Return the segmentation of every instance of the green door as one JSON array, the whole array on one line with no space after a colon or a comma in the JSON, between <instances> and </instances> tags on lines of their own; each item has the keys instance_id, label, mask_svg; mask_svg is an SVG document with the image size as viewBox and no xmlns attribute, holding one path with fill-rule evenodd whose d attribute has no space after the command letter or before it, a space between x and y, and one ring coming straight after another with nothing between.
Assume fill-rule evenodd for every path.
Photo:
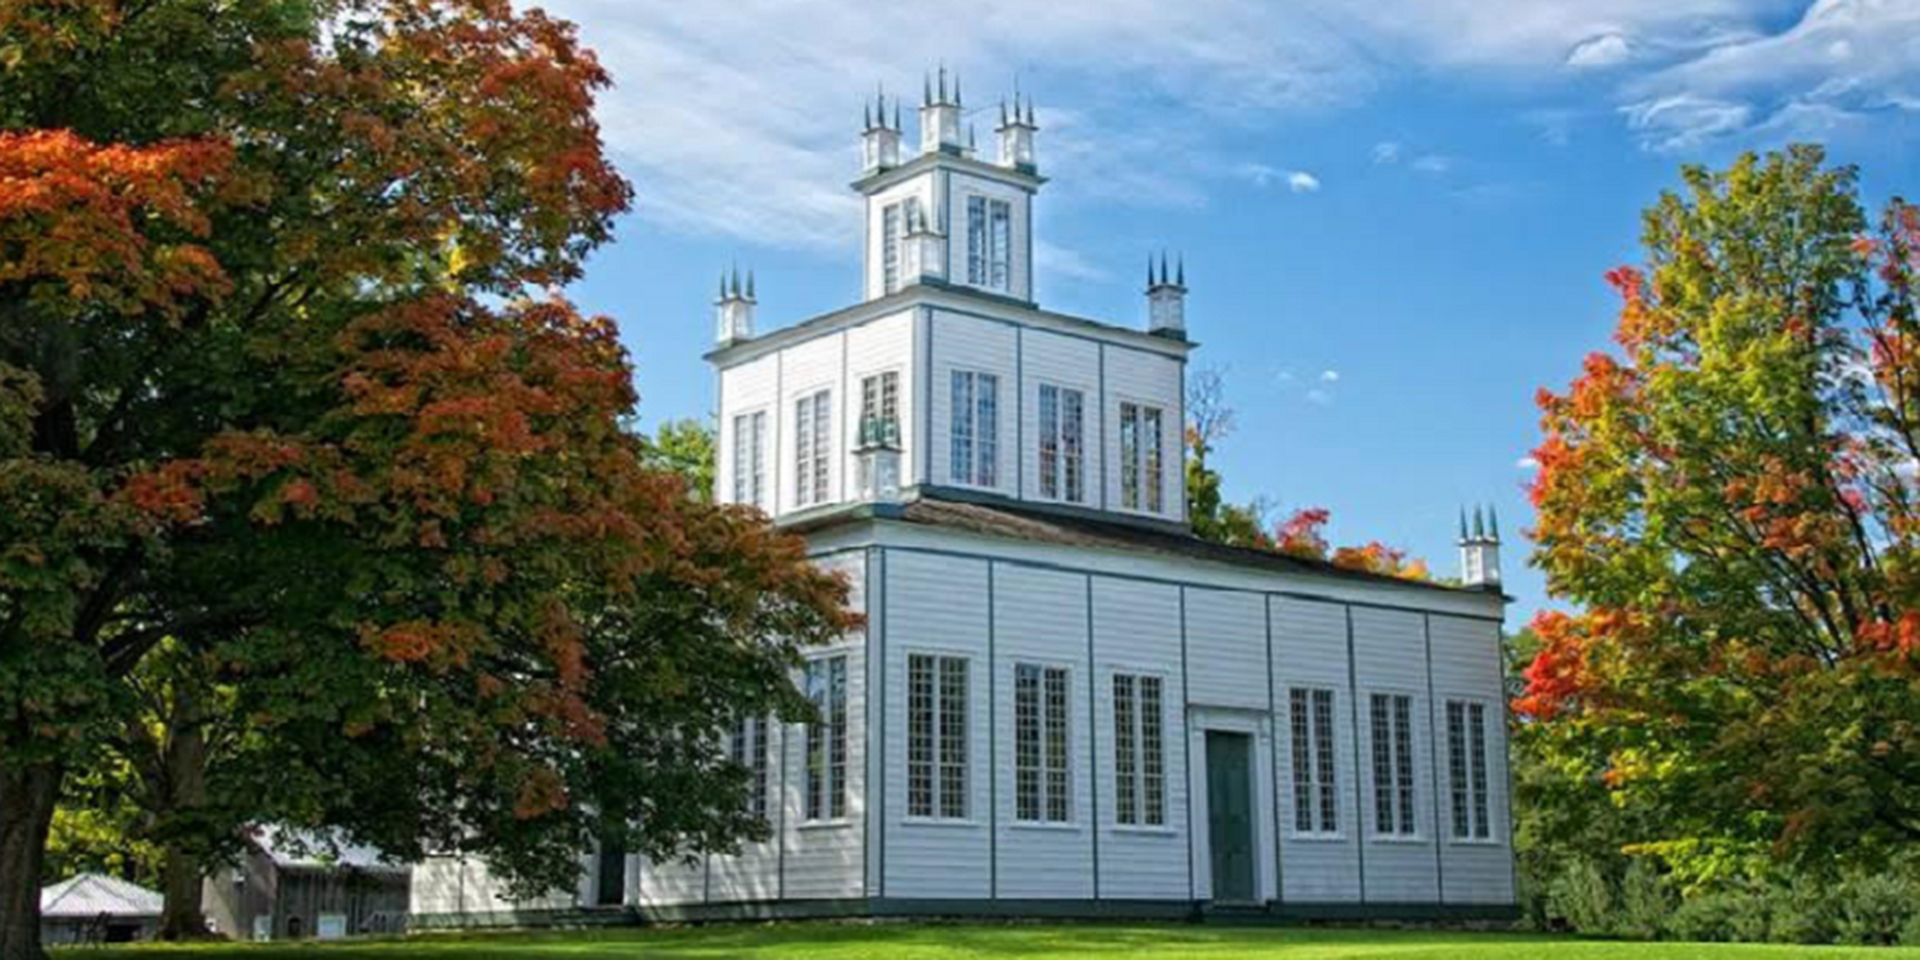
<instances>
[{"instance_id":1,"label":"green door","mask_svg":"<svg viewBox=\"0 0 1920 960\"><path fill-rule=\"evenodd\" d=\"M1208 731L1206 746L1210 848L1211 852L1213 901L1255 901L1254 839L1252 809L1251 737L1243 733Z\"/></svg>"}]
</instances>

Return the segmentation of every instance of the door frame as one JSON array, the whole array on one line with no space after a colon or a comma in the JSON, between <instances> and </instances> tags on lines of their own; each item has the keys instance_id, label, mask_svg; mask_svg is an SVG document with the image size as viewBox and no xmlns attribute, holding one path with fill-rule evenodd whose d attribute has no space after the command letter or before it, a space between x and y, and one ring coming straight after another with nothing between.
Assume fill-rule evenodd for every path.
<instances>
[{"instance_id":1,"label":"door frame","mask_svg":"<svg viewBox=\"0 0 1920 960\"><path fill-rule=\"evenodd\" d=\"M1254 857L1254 901L1271 902L1277 899L1278 846L1276 842L1273 720L1267 708L1212 705L1192 705L1187 713L1191 755L1198 759L1188 769L1191 819L1189 826L1192 848L1193 897L1198 900L1213 900L1209 784L1206 757L1206 734L1211 731L1249 735L1252 799L1251 809Z\"/></svg>"}]
</instances>

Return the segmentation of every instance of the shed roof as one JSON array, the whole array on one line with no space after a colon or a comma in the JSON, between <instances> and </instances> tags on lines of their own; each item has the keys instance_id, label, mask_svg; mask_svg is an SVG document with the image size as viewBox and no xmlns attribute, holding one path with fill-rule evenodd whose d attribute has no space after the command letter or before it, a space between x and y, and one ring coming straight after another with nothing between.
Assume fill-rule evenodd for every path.
<instances>
[{"instance_id":1,"label":"shed roof","mask_svg":"<svg viewBox=\"0 0 1920 960\"><path fill-rule=\"evenodd\" d=\"M40 911L43 918L77 917L90 919L105 915L117 917L158 917L163 911L164 899L161 894L125 880L97 873L83 873L42 889L40 895Z\"/></svg>"},{"instance_id":2,"label":"shed roof","mask_svg":"<svg viewBox=\"0 0 1920 960\"><path fill-rule=\"evenodd\" d=\"M404 871L406 866L385 861L382 851L370 846L350 844L323 833L296 830L276 825L262 825L255 828L250 837L260 850L279 868L315 868L350 867L365 870Z\"/></svg>"}]
</instances>

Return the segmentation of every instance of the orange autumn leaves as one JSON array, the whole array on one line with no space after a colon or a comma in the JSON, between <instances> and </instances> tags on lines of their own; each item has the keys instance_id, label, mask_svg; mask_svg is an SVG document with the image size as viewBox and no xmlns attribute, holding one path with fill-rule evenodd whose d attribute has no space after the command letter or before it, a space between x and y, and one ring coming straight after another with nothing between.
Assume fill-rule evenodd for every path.
<instances>
[{"instance_id":1,"label":"orange autumn leaves","mask_svg":"<svg viewBox=\"0 0 1920 960\"><path fill-rule=\"evenodd\" d=\"M1425 581L1431 579L1431 574L1424 560L1409 559L1405 551L1376 541L1357 546L1346 546L1330 549L1323 530L1332 514L1325 508L1303 508L1276 525L1272 541L1274 551L1309 559L1326 560L1341 568L1406 579Z\"/></svg>"},{"instance_id":2,"label":"orange autumn leaves","mask_svg":"<svg viewBox=\"0 0 1920 960\"><path fill-rule=\"evenodd\" d=\"M229 288L224 271L202 242L212 228L200 200L231 169L232 149L216 139L172 141L148 146L97 144L66 130L0 131L0 284L23 284L39 302L66 301L70 311L84 304L98 304L125 314L151 310L171 316L193 297L218 297Z\"/></svg>"}]
</instances>

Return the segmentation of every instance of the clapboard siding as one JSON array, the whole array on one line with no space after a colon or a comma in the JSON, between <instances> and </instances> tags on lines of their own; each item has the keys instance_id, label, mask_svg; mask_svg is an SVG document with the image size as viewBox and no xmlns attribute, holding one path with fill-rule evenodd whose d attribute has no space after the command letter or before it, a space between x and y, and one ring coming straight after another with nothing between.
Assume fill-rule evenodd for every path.
<instances>
[{"instance_id":1,"label":"clapboard siding","mask_svg":"<svg viewBox=\"0 0 1920 960\"><path fill-rule=\"evenodd\" d=\"M1021 334L1021 363L1023 374L1023 417L1021 461L1024 474L1023 491L1026 499L1072 502L1082 506L1098 506L1106 469L1099 445L1099 346L1093 342L1029 328ZM1083 396L1082 431L1083 495L1079 501L1066 501L1063 496L1054 499L1043 496L1040 484L1039 435L1040 424L1039 393L1043 383L1080 391Z\"/></svg>"},{"instance_id":2,"label":"clapboard siding","mask_svg":"<svg viewBox=\"0 0 1920 960\"><path fill-rule=\"evenodd\" d=\"M999 762L995 765L997 822L996 893L1001 899L1093 897L1090 748L1091 713L1088 695L1086 578L1077 574L997 566L994 579L996 725ZM1016 821L1014 676L1017 665L1025 663L1068 670L1071 824L1023 824Z\"/></svg>"},{"instance_id":3,"label":"clapboard siding","mask_svg":"<svg viewBox=\"0 0 1920 960\"><path fill-rule=\"evenodd\" d=\"M783 768L786 772L783 799L783 888L786 899L846 898L860 895L864 882L867 687L865 636L857 631L834 645L807 650L806 655L812 661L840 655L847 658L847 802L845 819L820 822L805 822L804 791L806 787L805 725L792 724L782 727ZM850 587L849 607L859 611L865 604L864 562L859 554L847 554L817 562L819 566L845 577ZM804 679L796 674L796 684Z\"/></svg>"},{"instance_id":4,"label":"clapboard siding","mask_svg":"<svg viewBox=\"0 0 1920 960\"><path fill-rule=\"evenodd\" d=\"M1094 606L1096 726L1099 733L1097 789L1101 792L1099 851L1100 868L1099 895L1107 899L1187 899L1191 894L1186 831L1187 819L1186 728L1182 694L1182 666L1178 587L1095 577L1092 587ZM1114 729L1113 676L1117 671L1163 677L1163 711L1167 814L1164 828L1118 825L1114 802Z\"/></svg>"},{"instance_id":5,"label":"clapboard siding","mask_svg":"<svg viewBox=\"0 0 1920 960\"><path fill-rule=\"evenodd\" d=\"M710 857L707 893L708 902L727 902L771 900L779 897L779 852L780 834L776 833L766 841L743 845L738 854L717 854ZM771 721L766 727L769 742L760 746L768 754L768 817L772 827L779 829L782 798L785 793L781 753L788 726Z\"/></svg>"},{"instance_id":6,"label":"clapboard siding","mask_svg":"<svg viewBox=\"0 0 1920 960\"><path fill-rule=\"evenodd\" d=\"M991 894L988 767L988 568L984 562L901 553L887 560L886 689L886 781L885 894L890 897L985 898ZM968 815L963 821L929 821L908 817L908 658L916 653L965 657L969 660Z\"/></svg>"},{"instance_id":7,"label":"clapboard siding","mask_svg":"<svg viewBox=\"0 0 1920 960\"><path fill-rule=\"evenodd\" d=\"M1413 902L1433 903L1439 898L1438 864L1434 843L1434 782L1424 616L1414 613L1356 607L1352 612L1354 654L1358 691L1358 728L1364 801L1361 827L1366 837L1364 894L1369 903ZM1375 693L1408 695L1412 701L1415 837L1383 837L1375 831L1375 785L1371 750L1373 731L1369 698Z\"/></svg>"},{"instance_id":8,"label":"clapboard siding","mask_svg":"<svg viewBox=\"0 0 1920 960\"><path fill-rule=\"evenodd\" d=\"M1189 695L1195 704L1235 707L1263 711L1268 709L1268 685L1265 617L1262 598L1256 594L1188 588L1186 599L1186 629L1190 675Z\"/></svg>"},{"instance_id":9,"label":"clapboard siding","mask_svg":"<svg viewBox=\"0 0 1920 960\"><path fill-rule=\"evenodd\" d=\"M931 421L931 475L936 483L962 485L953 473L951 451L953 415L953 372L968 371L991 373L998 377L996 432L996 484L974 488L1014 496L1020 447L1016 433L1016 333L1011 326L965 315L935 310L930 327L932 340Z\"/></svg>"},{"instance_id":10,"label":"clapboard siding","mask_svg":"<svg viewBox=\"0 0 1920 960\"><path fill-rule=\"evenodd\" d=\"M1501 696L1500 634L1496 624L1435 615L1430 618L1434 696L1436 703L1435 755L1440 766L1442 861L1445 901L1455 903L1511 903L1514 897L1510 839L1510 810L1505 711ZM1450 699L1483 703L1487 712L1486 740L1488 761L1490 841L1460 842L1451 835L1451 785L1447 751L1445 705Z\"/></svg>"},{"instance_id":11,"label":"clapboard siding","mask_svg":"<svg viewBox=\"0 0 1920 960\"><path fill-rule=\"evenodd\" d=\"M1153 515L1166 519L1185 519L1182 416L1184 363L1178 359L1136 350L1104 349L1106 407L1102 415L1106 423L1107 461L1117 465L1120 457L1120 404L1127 401L1158 407L1164 412L1161 445L1163 511ZM1122 510L1121 470L1116 466L1107 477L1107 509Z\"/></svg>"},{"instance_id":12,"label":"clapboard siding","mask_svg":"<svg viewBox=\"0 0 1920 960\"><path fill-rule=\"evenodd\" d=\"M1360 897L1359 817L1348 662L1347 607L1339 604L1278 597L1267 600L1272 614L1274 673L1281 829L1282 901L1317 903L1356 902ZM1293 801L1294 756L1288 707L1289 691L1294 687L1326 689L1334 691L1336 790L1339 831L1327 837L1297 832Z\"/></svg>"}]
</instances>

